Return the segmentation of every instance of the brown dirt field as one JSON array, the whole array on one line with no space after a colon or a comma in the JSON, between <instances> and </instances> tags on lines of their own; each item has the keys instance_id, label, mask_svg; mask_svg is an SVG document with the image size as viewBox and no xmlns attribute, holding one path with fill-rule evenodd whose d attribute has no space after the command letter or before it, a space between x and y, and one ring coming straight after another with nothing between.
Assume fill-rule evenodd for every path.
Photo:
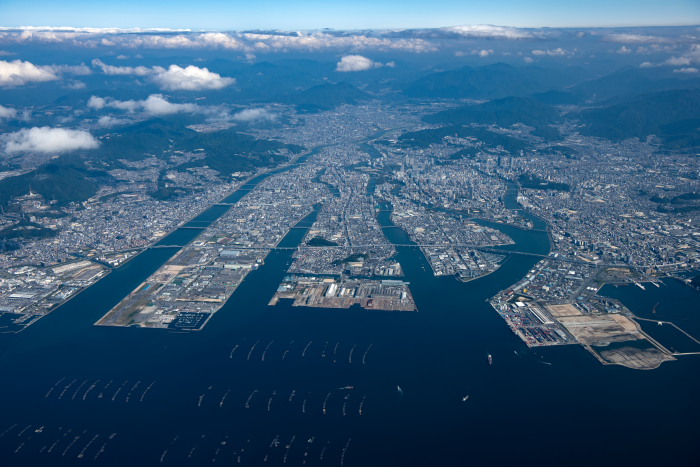
<instances>
[{"instance_id":1,"label":"brown dirt field","mask_svg":"<svg viewBox=\"0 0 700 467\"><path fill-rule=\"evenodd\" d=\"M605 346L612 342L621 342L631 340L644 339L644 336L638 331L634 322L622 315L610 314L612 315L586 315L558 318L558 321L566 327L568 331L576 337L583 344L590 345Z\"/></svg>"},{"instance_id":2,"label":"brown dirt field","mask_svg":"<svg viewBox=\"0 0 700 467\"><path fill-rule=\"evenodd\" d=\"M556 318L570 316L581 316L582 312L571 304L564 304L562 305L551 305L545 306L551 315Z\"/></svg>"}]
</instances>

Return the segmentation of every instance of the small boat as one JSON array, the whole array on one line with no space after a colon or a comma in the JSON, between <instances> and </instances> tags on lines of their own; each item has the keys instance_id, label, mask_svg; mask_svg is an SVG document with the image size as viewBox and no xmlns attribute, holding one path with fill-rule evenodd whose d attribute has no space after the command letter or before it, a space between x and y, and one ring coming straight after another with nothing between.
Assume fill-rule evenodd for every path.
<instances>
[{"instance_id":1,"label":"small boat","mask_svg":"<svg viewBox=\"0 0 700 467\"><path fill-rule=\"evenodd\" d=\"M488 362L490 366L492 365L493 361L492 355L490 354L488 354L487 357Z\"/></svg>"},{"instance_id":2,"label":"small boat","mask_svg":"<svg viewBox=\"0 0 700 467\"><path fill-rule=\"evenodd\" d=\"M462 402L466 402L469 398L469 395L465 395L462 399Z\"/></svg>"}]
</instances>

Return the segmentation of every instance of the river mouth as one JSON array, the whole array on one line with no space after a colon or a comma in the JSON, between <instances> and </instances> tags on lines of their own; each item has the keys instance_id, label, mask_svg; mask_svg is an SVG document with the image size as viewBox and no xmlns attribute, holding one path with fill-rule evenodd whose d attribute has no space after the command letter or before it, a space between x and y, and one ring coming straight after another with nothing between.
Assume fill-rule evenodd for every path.
<instances>
[{"instance_id":1,"label":"river mouth","mask_svg":"<svg viewBox=\"0 0 700 467\"><path fill-rule=\"evenodd\" d=\"M389 209L380 209L378 219L388 240L397 245L397 254L420 312L396 313L351 308L346 310L294 307L283 301L273 307L267 305L292 261L291 250L272 250L262 267L250 273L228 302L199 333L176 333L165 330L93 327L92 322L176 252L177 248L151 248L24 332L1 337L4 382L0 387L0 455L5 465L75 465L80 454L98 465L200 465L214 461L246 465L345 465L350 466L504 464L539 458L545 439L547 455L573 465L594 463L604 451L606 462L658 462L668 454L657 446L676 446L678 436L692 437L698 432L689 416L700 411L695 393L700 389L696 362L685 361L649 373L602 366L579 346L530 351L511 331L485 300L522 278L539 258L512 253L493 274L465 283L432 275L428 262L406 233L392 225ZM488 223L514 238L514 250L547 255L550 243L543 229L525 230L497 223ZM652 423L684 429L654 434L655 447L641 446L631 452L623 446L638 445L639 427ZM596 441L597 450L580 452L580 439L587 439L603 422L615 434ZM305 229L292 229L279 245L296 246L304 238ZM696 453L690 447L673 453L688 465ZM670 389L666 382L682 377L686 384ZM309 226L314 217L306 217L299 226ZM664 405L649 404L663 395ZM197 218L195 227L209 220Z\"/></svg>"}]
</instances>

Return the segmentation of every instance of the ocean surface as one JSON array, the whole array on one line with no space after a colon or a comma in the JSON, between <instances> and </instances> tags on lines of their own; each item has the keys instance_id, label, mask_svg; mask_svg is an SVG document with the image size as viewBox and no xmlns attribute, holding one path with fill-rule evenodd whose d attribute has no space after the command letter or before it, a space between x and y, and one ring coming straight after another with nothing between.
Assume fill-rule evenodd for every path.
<instances>
[{"instance_id":1,"label":"ocean surface","mask_svg":"<svg viewBox=\"0 0 700 467\"><path fill-rule=\"evenodd\" d=\"M545 465L699 465L700 357L688 355L652 371L636 371L617 366L604 366L578 345L529 351L485 300L522 278L539 258L512 254L495 273L467 283L432 276L429 265L417 247L400 246L397 252L419 312L392 312L291 307L287 300L273 307L267 305L291 262L290 251L273 251L260 269L253 271L202 331L189 333L164 330L96 327L92 324L177 251L177 247L149 249L20 334L0 336L0 466L66 465L149 466L161 465L384 466ZM603 289L642 316L673 321L691 333L700 331L700 293L672 279L660 287L610 287ZM532 218L537 228L528 231L489 222L514 238L513 251L547 254L550 244L540 220ZM378 214L388 240L398 244L410 244L407 234L392 224L387 210ZM183 245L200 231L182 228L161 241L160 245ZM188 225L203 227L227 209L217 205ZM299 244L306 230L293 228L283 241L284 246ZM678 339L678 346L689 345L672 332L660 339ZM511 190L506 201L515 209L515 192ZM298 224L310 227L314 212ZM242 190L227 201L234 202L246 193Z\"/></svg>"}]
</instances>

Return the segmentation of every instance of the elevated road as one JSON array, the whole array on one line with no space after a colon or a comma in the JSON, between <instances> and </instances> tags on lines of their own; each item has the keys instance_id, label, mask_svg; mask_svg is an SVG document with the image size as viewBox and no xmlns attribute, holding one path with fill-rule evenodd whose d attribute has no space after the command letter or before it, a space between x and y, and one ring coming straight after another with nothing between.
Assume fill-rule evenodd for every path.
<instances>
[{"instance_id":1,"label":"elevated road","mask_svg":"<svg viewBox=\"0 0 700 467\"><path fill-rule=\"evenodd\" d=\"M296 247L279 247L254 246L220 245L216 246L172 245L154 245L149 248L216 248L225 247L236 250L278 250L283 251L329 249L344 249L348 250L369 249L391 246L405 248L466 248L501 255L517 255L542 258L554 261L593 266L599 267L616 266L620 264L608 263L601 263L595 264L571 258L559 257L507 249L469 244L382 244L378 245L362 244L361 245L313 246L303 245Z\"/></svg>"}]
</instances>

